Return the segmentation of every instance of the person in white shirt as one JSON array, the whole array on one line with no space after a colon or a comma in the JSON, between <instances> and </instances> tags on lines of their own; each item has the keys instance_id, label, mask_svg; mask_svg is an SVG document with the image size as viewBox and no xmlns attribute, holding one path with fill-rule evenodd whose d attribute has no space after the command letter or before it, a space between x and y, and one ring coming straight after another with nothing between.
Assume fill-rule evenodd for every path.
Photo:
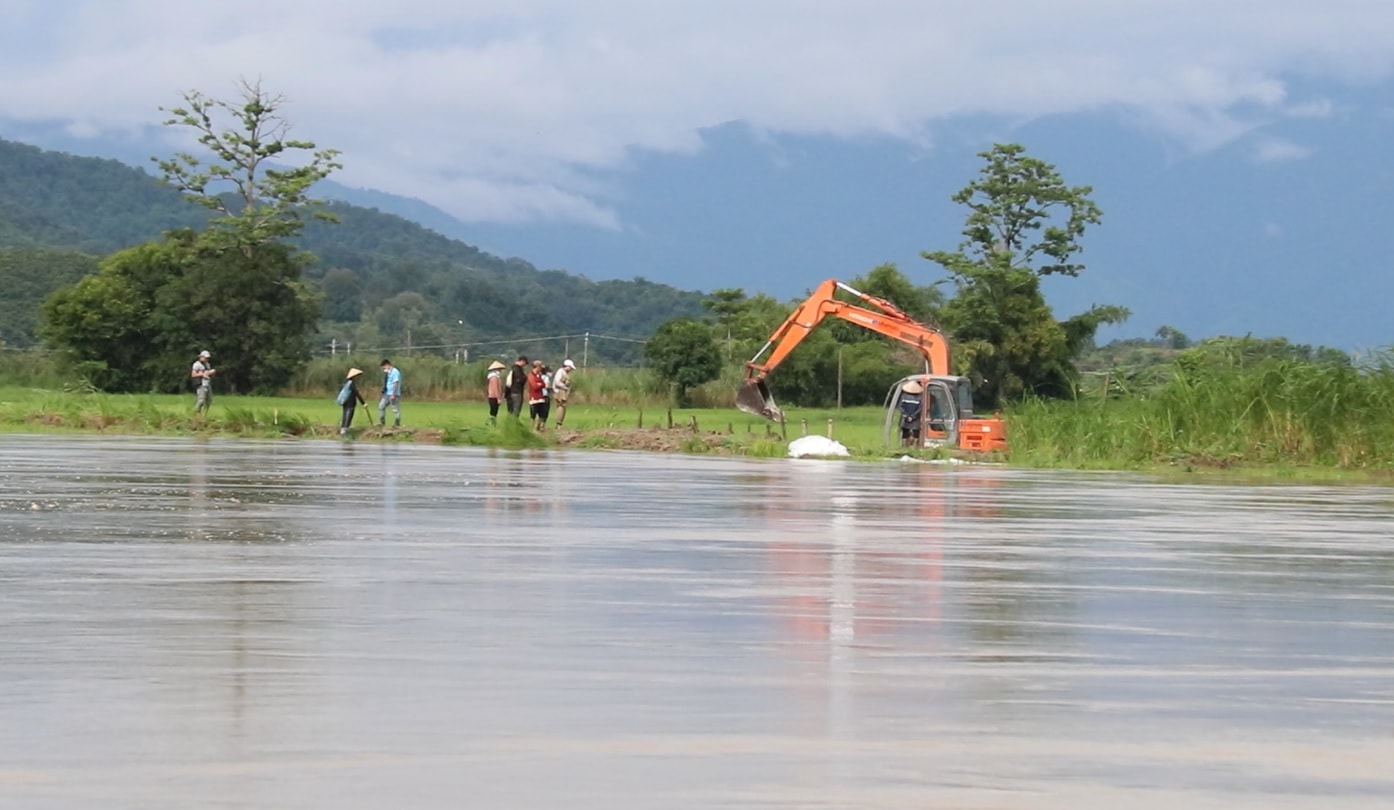
<instances>
[{"instance_id":1,"label":"person in white shirt","mask_svg":"<svg viewBox=\"0 0 1394 810\"><path fill-rule=\"evenodd\" d=\"M556 427L560 428L563 426L568 402L571 391L571 375L577 368L572 360L566 358L552 379L553 401L557 409Z\"/></svg>"},{"instance_id":2,"label":"person in white shirt","mask_svg":"<svg viewBox=\"0 0 1394 810\"><path fill-rule=\"evenodd\" d=\"M204 415L211 405L212 397L211 380L215 372L211 365L211 353L207 350L203 350L191 367L191 379L195 382L196 404L195 411L196 415Z\"/></svg>"}]
</instances>

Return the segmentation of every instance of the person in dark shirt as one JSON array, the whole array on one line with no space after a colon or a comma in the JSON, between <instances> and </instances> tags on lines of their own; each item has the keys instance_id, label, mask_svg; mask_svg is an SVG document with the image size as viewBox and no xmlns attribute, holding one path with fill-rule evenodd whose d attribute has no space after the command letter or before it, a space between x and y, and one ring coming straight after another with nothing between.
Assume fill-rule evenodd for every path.
<instances>
[{"instance_id":1,"label":"person in dark shirt","mask_svg":"<svg viewBox=\"0 0 1394 810\"><path fill-rule=\"evenodd\" d=\"M527 377L529 370L529 361L526 356L520 355L506 377L504 383L504 388L507 398L509 416L520 417L522 405L527 391Z\"/></svg>"},{"instance_id":2,"label":"person in dark shirt","mask_svg":"<svg viewBox=\"0 0 1394 810\"><path fill-rule=\"evenodd\" d=\"M903 446L918 446L921 435L923 401L922 396L924 391L922 383L912 380L901 386L901 394L898 404L898 409L900 413L900 433Z\"/></svg>"},{"instance_id":3,"label":"person in dark shirt","mask_svg":"<svg viewBox=\"0 0 1394 810\"><path fill-rule=\"evenodd\" d=\"M339 435L347 435L356 411L359 405L367 405L357 387L357 380L364 372L357 368L351 368L347 374L346 380L337 397L337 401L342 409Z\"/></svg>"}]
</instances>

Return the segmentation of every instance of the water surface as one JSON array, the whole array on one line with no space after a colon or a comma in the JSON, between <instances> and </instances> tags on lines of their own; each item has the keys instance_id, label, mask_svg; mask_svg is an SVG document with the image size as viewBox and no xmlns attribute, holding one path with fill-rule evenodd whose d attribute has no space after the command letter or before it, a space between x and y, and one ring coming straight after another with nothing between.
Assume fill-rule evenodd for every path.
<instances>
[{"instance_id":1,"label":"water surface","mask_svg":"<svg viewBox=\"0 0 1394 810\"><path fill-rule=\"evenodd\" d=\"M1362 487L1158 484L1140 476L1025 472L986 467L727 459L596 452L508 452L377 444L0 436L0 807L9 808L924 808L1389 808L1394 794L1394 490Z\"/></svg>"}]
</instances>

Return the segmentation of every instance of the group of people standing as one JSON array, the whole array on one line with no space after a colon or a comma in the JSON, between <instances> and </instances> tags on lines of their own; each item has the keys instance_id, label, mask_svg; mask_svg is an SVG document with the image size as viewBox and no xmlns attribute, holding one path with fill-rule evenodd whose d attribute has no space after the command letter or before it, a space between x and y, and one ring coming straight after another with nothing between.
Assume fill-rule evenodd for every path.
<instances>
[{"instance_id":1,"label":"group of people standing","mask_svg":"<svg viewBox=\"0 0 1394 810\"><path fill-rule=\"evenodd\" d=\"M488 367L487 390L490 424L495 423L501 402L506 400L509 415L521 419L524 402L527 406L534 430L545 430L554 402L557 408L556 427L563 427L571 389L571 375L577 370L574 362L567 358L555 373L540 360L532 361L521 354L511 368L496 360ZM384 358L380 365L384 378L382 394L378 404L378 425L386 426L387 410L391 407L394 417L394 426L401 427L402 373L389 359ZM341 409L339 434L347 435L359 406L368 407L358 386L364 370L350 367L336 400ZM191 375L196 393L195 413L205 415L212 401L211 379L215 373L209 351L203 350L191 366Z\"/></svg>"},{"instance_id":2,"label":"group of people standing","mask_svg":"<svg viewBox=\"0 0 1394 810\"><path fill-rule=\"evenodd\" d=\"M520 355L511 368L496 360L488 368L487 398L489 405L489 423L495 423L501 401L506 401L509 415L515 418L521 418L523 403L527 403L532 426L536 430L545 430L553 402L557 407L556 427L563 427L571 389L571 376L577 366L568 358L555 373L540 360L529 361L528 356Z\"/></svg>"}]
</instances>

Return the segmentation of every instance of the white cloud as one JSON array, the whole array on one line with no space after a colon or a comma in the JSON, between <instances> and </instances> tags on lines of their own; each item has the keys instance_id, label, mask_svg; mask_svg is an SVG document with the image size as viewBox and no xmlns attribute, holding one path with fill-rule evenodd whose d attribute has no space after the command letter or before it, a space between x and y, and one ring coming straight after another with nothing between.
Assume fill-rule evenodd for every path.
<instances>
[{"instance_id":1,"label":"white cloud","mask_svg":"<svg viewBox=\"0 0 1394 810\"><path fill-rule=\"evenodd\" d=\"M342 181L422 197L470 220L566 219L614 227L608 189L593 179L625 166L635 150L690 154L701 148L701 129L738 120L759 131L845 136L884 135L921 142L936 122L967 113L1023 118L1109 108L1129 110L1135 119L1197 151L1233 142L1279 116L1330 116L1329 102L1290 100L1285 78L1366 79L1387 75L1394 57L1394 4L1333 0L1317 5L1300 0L1053 0L866 0L856 4L838 0L588 0L399 0L393 4L311 0L249 0L228 4L157 0L31 0L0 5L0 121L58 122L73 133L129 133L160 121L158 106L174 104L183 89L228 96L237 77L246 75L287 94L298 133L344 150ZM1255 160L1294 159L1302 148L1271 139L1255 146Z\"/></svg>"},{"instance_id":2,"label":"white cloud","mask_svg":"<svg viewBox=\"0 0 1394 810\"><path fill-rule=\"evenodd\" d=\"M1289 105L1282 110L1283 114L1292 118L1317 119L1324 119L1332 117L1336 111L1335 103L1328 99L1316 99L1308 101Z\"/></svg>"},{"instance_id":3,"label":"white cloud","mask_svg":"<svg viewBox=\"0 0 1394 810\"><path fill-rule=\"evenodd\" d=\"M1249 150L1249 157L1257 163L1273 163L1288 162L1305 159L1313 154L1313 150L1284 139L1272 137L1262 137L1254 141Z\"/></svg>"}]
</instances>

